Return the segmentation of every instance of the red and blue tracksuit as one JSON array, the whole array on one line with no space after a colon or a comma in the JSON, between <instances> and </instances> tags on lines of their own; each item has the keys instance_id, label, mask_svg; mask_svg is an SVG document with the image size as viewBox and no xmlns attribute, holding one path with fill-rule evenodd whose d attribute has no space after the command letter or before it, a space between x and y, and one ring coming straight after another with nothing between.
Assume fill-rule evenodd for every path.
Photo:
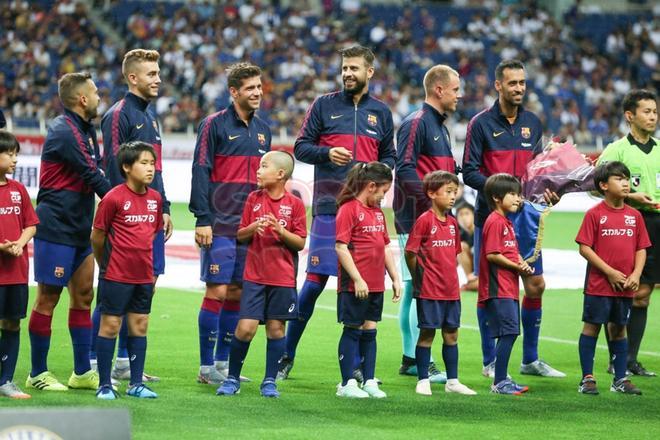
<instances>
[{"instance_id":1,"label":"red and blue tracksuit","mask_svg":"<svg viewBox=\"0 0 660 440\"><path fill-rule=\"evenodd\" d=\"M446 115L442 114L428 103L424 103L421 109L412 113L405 118L400 127L397 134L397 155L394 200L395 225L398 234L406 234L410 232L418 216L430 208L430 201L424 192L422 182L425 175L430 172L440 170L457 173L457 168L452 153L449 133L444 123Z\"/></svg>"}]
</instances>

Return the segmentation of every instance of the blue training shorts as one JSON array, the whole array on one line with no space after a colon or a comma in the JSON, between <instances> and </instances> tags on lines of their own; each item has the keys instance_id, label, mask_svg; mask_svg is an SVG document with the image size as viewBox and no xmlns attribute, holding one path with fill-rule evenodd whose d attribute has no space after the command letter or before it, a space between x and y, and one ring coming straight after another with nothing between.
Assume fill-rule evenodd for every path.
<instances>
[{"instance_id":1,"label":"blue training shorts","mask_svg":"<svg viewBox=\"0 0 660 440\"><path fill-rule=\"evenodd\" d=\"M98 295L97 301L101 314L118 316L122 316L127 313L146 314L150 314L153 295L153 284L133 284L117 282L103 279L99 279L97 291Z\"/></svg>"},{"instance_id":2,"label":"blue training shorts","mask_svg":"<svg viewBox=\"0 0 660 440\"><path fill-rule=\"evenodd\" d=\"M244 281L241 295L240 306L239 319L254 319L264 323L268 320L293 320L298 318L297 301L297 293L295 287L269 286L248 281Z\"/></svg>"},{"instance_id":3,"label":"blue training shorts","mask_svg":"<svg viewBox=\"0 0 660 440\"><path fill-rule=\"evenodd\" d=\"M310 234L308 263L307 272L317 274L332 276L337 276L338 264L338 260L335 248L336 242L336 217L333 215L318 215L313 218Z\"/></svg>"},{"instance_id":4,"label":"blue training shorts","mask_svg":"<svg viewBox=\"0 0 660 440\"><path fill-rule=\"evenodd\" d=\"M91 246L79 247L70 246L34 238L34 267L35 281L52 286L66 286L74 273L75 273L82 263L92 252Z\"/></svg>"},{"instance_id":5,"label":"blue training shorts","mask_svg":"<svg viewBox=\"0 0 660 440\"><path fill-rule=\"evenodd\" d=\"M498 338L502 336L513 335L520 335L520 312L519 303L517 300L506 298L493 298L486 301L486 310L487 324L489 328L489 332L492 338Z\"/></svg>"},{"instance_id":6,"label":"blue training shorts","mask_svg":"<svg viewBox=\"0 0 660 440\"><path fill-rule=\"evenodd\" d=\"M14 284L12 285L0 285L0 320L4 319L13 320L19 320L26 317L28 298L28 284Z\"/></svg>"},{"instance_id":7,"label":"blue training shorts","mask_svg":"<svg viewBox=\"0 0 660 440\"><path fill-rule=\"evenodd\" d=\"M234 237L214 236L210 248L203 248L201 251L201 257L200 278L203 282L215 284L235 284L240 286L243 282L243 275L247 253L247 245L237 242Z\"/></svg>"},{"instance_id":8,"label":"blue training shorts","mask_svg":"<svg viewBox=\"0 0 660 440\"><path fill-rule=\"evenodd\" d=\"M418 323L418 328L441 329L456 329L460 327L461 304L460 300L434 300L430 299L416 298Z\"/></svg>"},{"instance_id":9,"label":"blue training shorts","mask_svg":"<svg viewBox=\"0 0 660 440\"><path fill-rule=\"evenodd\" d=\"M349 326L360 326L366 321L381 321L382 315L384 296L383 292L369 293L367 299L360 299L352 292L340 292L337 296L337 311L338 321Z\"/></svg>"},{"instance_id":10,"label":"blue training shorts","mask_svg":"<svg viewBox=\"0 0 660 440\"><path fill-rule=\"evenodd\" d=\"M605 324L609 322L622 326L627 324L629 319L632 303L632 298L621 297L601 296L586 294L584 296L582 321L594 324Z\"/></svg>"}]
</instances>

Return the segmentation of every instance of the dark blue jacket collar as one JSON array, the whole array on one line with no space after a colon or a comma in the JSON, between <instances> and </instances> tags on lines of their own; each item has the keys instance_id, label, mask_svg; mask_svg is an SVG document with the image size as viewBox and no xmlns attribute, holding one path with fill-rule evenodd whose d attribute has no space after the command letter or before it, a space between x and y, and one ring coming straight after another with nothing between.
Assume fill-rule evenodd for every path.
<instances>
[{"instance_id":1,"label":"dark blue jacket collar","mask_svg":"<svg viewBox=\"0 0 660 440\"><path fill-rule=\"evenodd\" d=\"M508 120L506 116L502 113L501 108L499 104L499 99L500 98L496 99L492 107L491 108L495 113L498 117L502 118L508 122ZM520 116L526 111L522 105L520 105L519 107L518 105L518 110L516 118L516 122Z\"/></svg>"},{"instance_id":2,"label":"dark blue jacket collar","mask_svg":"<svg viewBox=\"0 0 660 440\"><path fill-rule=\"evenodd\" d=\"M73 120L77 127L78 127L84 131L88 131L92 129L93 125L91 121L87 121L78 114L71 110L65 108L64 112L65 116Z\"/></svg>"},{"instance_id":3,"label":"dark blue jacket collar","mask_svg":"<svg viewBox=\"0 0 660 440\"><path fill-rule=\"evenodd\" d=\"M354 104L353 99L353 94L346 91L347 90L342 90L342 94L343 98L352 104ZM369 90L367 90L362 96L359 102L358 101L358 105L360 105L367 101L370 97Z\"/></svg>"},{"instance_id":4,"label":"dark blue jacket collar","mask_svg":"<svg viewBox=\"0 0 660 440\"><path fill-rule=\"evenodd\" d=\"M150 101L145 100L142 98L130 92L126 92L125 99L130 102L130 103L136 107L137 107L143 111L147 110L146 109L149 105Z\"/></svg>"},{"instance_id":5,"label":"dark blue jacket collar","mask_svg":"<svg viewBox=\"0 0 660 440\"><path fill-rule=\"evenodd\" d=\"M424 102L422 107L424 110L429 112L437 118L439 124L442 125L447 118L447 115L445 114L440 113L437 109L428 103Z\"/></svg>"}]
</instances>

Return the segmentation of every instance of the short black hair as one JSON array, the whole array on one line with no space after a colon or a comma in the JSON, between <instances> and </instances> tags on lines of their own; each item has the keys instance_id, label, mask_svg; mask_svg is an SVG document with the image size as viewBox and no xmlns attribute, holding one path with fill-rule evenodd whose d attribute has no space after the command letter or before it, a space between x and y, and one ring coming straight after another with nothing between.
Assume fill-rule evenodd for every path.
<instances>
[{"instance_id":1,"label":"short black hair","mask_svg":"<svg viewBox=\"0 0 660 440\"><path fill-rule=\"evenodd\" d=\"M6 131L0 131L0 153L11 153L13 152L18 153L20 150L20 145L18 141L15 136L11 133Z\"/></svg>"},{"instance_id":2,"label":"short black hair","mask_svg":"<svg viewBox=\"0 0 660 440\"><path fill-rule=\"evenodd\" d=\"M262 73L260 68L257 66L247 62L240 62L230 66L226 69L227 79L227 85L231 88L240 89L243 84L243 81L254 77L260 77Z\"/></svg>"},{"instance_id":3,"label":"short black hair","mask_svg":"<svg viewBox=\"0 0 660 440\"><path fill-rule=\"evenodd\" d=\"M362 57L365 61L366 65L369 67L373 66L375 60L375 56L373 52L370 48L364 46L358 45L352 45L354 46L347 47L340 50L340 55L344 58L349 58Z\"/></svg>"},{"instance_id":4,"label":"short black hair","mask_svg":"<svg viewBox=\"0 0 660 440\"><path fill-rule=\"evenodd\" d=\"M428 173L424 176L423 183L423 189L425 196L430 192L434 192L441 188L441 187L450 183L455 183L458 188L459 182L458 178L455 174L445 171L438 170Z\"/></svg>"},{"instance_id":5,"label":"short black hair","mask_svg":"<svg viewBox=\"0 0 660 440\"><path fill-rule=\"evenodd\" d=\"M139 141L133 141L121 145L117 154L117 161L122 177L126 178L126 174L123 168L124 165L131 166L136 162L137 162L142 152L150 152L156 161L157 157L153 146L145 142Z\"/></svg>"},{"instance_id":6,"label":"short black hair","mask_svg":"<svg viewBox=\"0 0 660 440\"><path fill-rule=\"evenodd\" d=\"M597 191L602 194L604 193L600 186L601 183L605 183L613 176L630 178L630 170L625 164L619 161L610 161L597 166L594 172L594 181Z\"/></svg>"},{"instance_id":7,"label":"short black hair","mask_svg":"<svg viewBox=\"0 0 660 440\"><path fill-rule=\"evenodd\" d=\"M505 69L514 69L519 70L517 69L525 70L524 64L520 60L514 59L510 59L508 60L504 60L499 63L496 67L495 72L495 78L500 81L503 79L503 73Z\"/></svg>"},{"instance_id":8,"label":"short black hair","mask_svg":"<svg viewBox=\"0 0 660 440\"><path fill-rule=\"evenodd\" d=\"M467 209L473 212L474 214L475 210L475 209L473 205L465 201L463 201L454 207L456 213L458 213L460 210Z\"/></svg>"},{"instance_id":9,"label":"short black hair","mask_svg":"<svg viewBox=\"0 0 660 440\"><path fill-rule=\"evenodd\" d=\"M649 90L643 89L636 89L627 93L624 97L622 101L622 107L624 112L629 111L634 114L636 111L640 101L645 100L650 100L657 101L657 97L656 94Z\"/></svg>"},{"instance_id":10,"label":"short black hair","mask_svg":"<svg viewBox=\"0 0 660 440\"><path fill-rule=\"evenodd\" d=\"M496 208L495 199L502 200L507 194L512 192L518 194L522 194L522 185L516 177L506 173L498 173L488 177L485 183L484 189L486 200L490 209L493 210Z\"/></svg>"}]
</instances>

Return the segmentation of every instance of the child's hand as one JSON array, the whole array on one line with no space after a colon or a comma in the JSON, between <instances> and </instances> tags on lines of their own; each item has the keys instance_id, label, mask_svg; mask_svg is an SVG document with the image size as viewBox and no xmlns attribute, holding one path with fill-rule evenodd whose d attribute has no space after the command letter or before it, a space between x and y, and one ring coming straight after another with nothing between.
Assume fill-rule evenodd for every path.
<instances>
[{"instance_id":1,"label":"child's hand","mask_svg":"<svg viewBox=\"0 0 660 440\"><path fill-rule=\"evenodd\" d=\"M23 248L18 245L17 242L13 242L11 248L10 247L10 252L13 256L18 257L22 256L23 252Z\"/></svg>"},{"instance_id":2,"label":"child's hand","mask_svg":"<svg viewBox=\"0 0 660 440\"><path fill-rule=\"evenodd\" d=\"M397 280L393 280L392 288L393 292L393 294L392 301L395 303L399 302L401 298L401 285L399 281Z\"/></svg>"},{"instance_id":3,"label":"child's hand","mask_svg":"<svg viewBox=\"0 0 660 440\"><path fill-rule=\"evenodd\" d=\"M365 281L361 278L360 279L354 282L355 292L356 297L359 299L365 299L368 297L369 291L368 287Z\"/></svg>"},{"instance_id":4,"label":"child's hand","mask_svg":"<svg viewBox=\"0 0 660 440\"><path fill-rule=\"evenodd\" d=\"M521 274L526 275L530 275L534 273L534 268L530 267L528 263L525 261L521 259L518 266L518 270Z\"/></svg>"},{"instance_id":5,"label":"child's hand","mask_svg":"<svg viewBox=\"0 0 660 440\"><path fill-rule=\"evenodd\" d=\"M266 217L267 226L271 227L278 236L282 235L284 231L284 227L280 224L278 219L271 213L268 213Z\"/></svg>"},{"instance_id":6,"label":"child's hand","mask_svg":"<svg viewBox=\"0 0 660 440\"><path fill-rule=\"evenodd\" d=\"M259 236L263 236L263 234L267 225L267 221L263 219L259 218L261 219L256 220L253 224L255 228L255 234L256 232Z\"/></svg>"},{"instance_id":7,"label":"child's hand","mask_svg":"<svg viewBox=\"0 0 660 440\"><path fill-rule=\"evenodd\" d=\"M13 255L12 250L13 244L14 243L10 241L6 239L5 239L4 243L0 243L0 252L3 252L8 254Z\"/></svg>"},{"instance_id":8,"label":"child's hand","mask_svg":"<svg viewBox=\"0 0 660 440\"><path fill-rule=\"evenodd\" d=\"M623 289L626 290L637 291L639 288L640 280L640 276L638 275L631 274L626 280L623 286Z\"/></svg>"},{"instance_id":9,"label":"child's hand","mask_svg":"<svg viewBox=\"0 0 660 440\"><path fill-rule=\"evenodd\" d=\"M606 274L609 282L614 291L620 291L624 290L625 286L627 280L625 275L621 272L617 270L613 269Z\"/></svg>"}]
</instances>

